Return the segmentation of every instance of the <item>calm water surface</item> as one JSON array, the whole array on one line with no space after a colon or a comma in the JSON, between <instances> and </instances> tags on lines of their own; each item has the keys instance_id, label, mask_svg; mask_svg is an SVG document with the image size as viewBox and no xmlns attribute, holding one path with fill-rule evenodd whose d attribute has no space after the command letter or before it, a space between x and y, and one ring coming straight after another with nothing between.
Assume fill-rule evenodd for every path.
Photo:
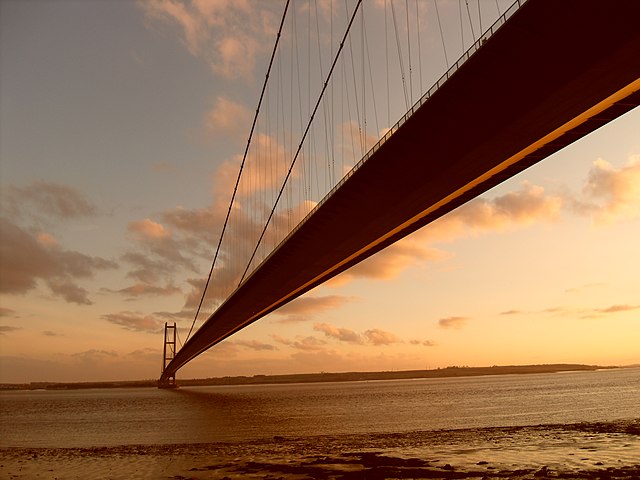
<instances>
[{"instance_id":1,"label":"calm water surface","mask_svg":"<svg viewBox=\"0 0 640 480\"><path fill-rule=\"evenodd\" d=\"M299 437L306 436L503 426L513 426L640 418L640 368L601 371L415 380L252 386L187 387L172 391L149 388L64 391L25 391L0 393L2 420L0 426L0 446L79 447L136 444L166 444L253 440L279 435Z\"/></svg>"}]
</instances>

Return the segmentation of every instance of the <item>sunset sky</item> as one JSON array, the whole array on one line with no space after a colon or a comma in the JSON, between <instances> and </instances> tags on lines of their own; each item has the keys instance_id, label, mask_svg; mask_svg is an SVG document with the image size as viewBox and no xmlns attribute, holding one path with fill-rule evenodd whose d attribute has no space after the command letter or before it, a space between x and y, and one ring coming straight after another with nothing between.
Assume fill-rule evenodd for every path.
<instances>
[{"instance_id":1,"label":"sunset sky","mask_svg":"<svg viewBox=\"0 0 640 480\"><path fill-rule=\"evenodd\" d=\"M117 380L158 378L160 372L163 322L178 322L183 340L193 318L193 299L208 272L221 227L218 212L227 208L237 155L243 152L284 3L237 0L78 1L0 0L0 382ZM422 369L460 365L473 366L546 363L640 364L640 111L636 109L226 340L177 372L182 378L331 371ZM442 49L432 1L420 0L425 51ZM454 37L459 2L438 0L447 37ZM382 0L365 2L372 23L384 13ZM323 15L339 15L331 0L317 1ZM307 1L297 2L302 16ZM185 224L185 217L202 220ZM398 91L391 103L400 104Z\"/></svg>"}]
</instances>

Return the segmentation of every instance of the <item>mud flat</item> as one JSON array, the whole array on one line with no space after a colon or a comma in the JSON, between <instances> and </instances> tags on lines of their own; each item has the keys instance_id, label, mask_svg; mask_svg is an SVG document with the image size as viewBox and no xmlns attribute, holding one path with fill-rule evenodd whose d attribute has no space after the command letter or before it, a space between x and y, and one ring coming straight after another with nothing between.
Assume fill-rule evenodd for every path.
<instances>
[{"instance_id":1,"label":"mud flat","mask_svg":"<svg viewBox=\"0 0 640 480\"><path fill-rule=\"evenodd\" d=\"M230 443L167 445L134 445L114 447L74 448L0 448L0 478L13 479L205 479L374 479L491 479L495 478L530 479L640 479L640 418L618 422L409 432L405 433L301 437L274 437L261 441Z\"/></svg>"}]
</instances>

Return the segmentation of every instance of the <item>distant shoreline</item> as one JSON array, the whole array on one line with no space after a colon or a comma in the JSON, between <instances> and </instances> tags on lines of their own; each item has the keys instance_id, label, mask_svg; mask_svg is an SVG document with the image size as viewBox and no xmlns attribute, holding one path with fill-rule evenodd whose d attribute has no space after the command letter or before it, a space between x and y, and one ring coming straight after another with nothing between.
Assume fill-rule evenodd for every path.
<instances>
[{"instance_id":1,"label":"distant shoreline","mask_svg":"<svg viewBox=\"0 0 640 480\"><path fill-rule=\"evenodd\" d=\"M593 371L603 369L624 368L616 366L605 366L574 364L544 364L542 365L523 365L478 367L456 366L427 370L388 371L376 372L311 373L307 374L269 375L239 376L230 376L201 379L179 379L177 383L181 386L207 386L252 385L307 383L362 381L462 377L496 375L519 374L553 373L577 371ZM27 390L74 390L83 389L157 387L157 380L135 380L133 381L87 382L35 382L18 384L8 383L0 384L0 391Z\"/></svg>"}]
</instances>

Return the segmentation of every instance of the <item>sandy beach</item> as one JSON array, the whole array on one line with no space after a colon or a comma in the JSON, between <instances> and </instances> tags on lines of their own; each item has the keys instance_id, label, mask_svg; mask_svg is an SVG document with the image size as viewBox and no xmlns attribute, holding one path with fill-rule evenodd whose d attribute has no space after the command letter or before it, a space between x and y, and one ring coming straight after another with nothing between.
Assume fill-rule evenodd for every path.
<instances>
[{"instance_id":1,"label":"sandy beach","mask_svg":"<svg viewBox=\"0 0 640 480\"><path fill-rule=\"evenodd\" d=\"M208 479L338 479L507 478L526 479L557 478L640 479L640 419L617 422L412 432L397 434L322 436L303 438L274 437L265 441L254 442L180 445L144 445L86 448L5 448L0 450L0 477L8 479Z\"/></svg>"}]
</instances>

